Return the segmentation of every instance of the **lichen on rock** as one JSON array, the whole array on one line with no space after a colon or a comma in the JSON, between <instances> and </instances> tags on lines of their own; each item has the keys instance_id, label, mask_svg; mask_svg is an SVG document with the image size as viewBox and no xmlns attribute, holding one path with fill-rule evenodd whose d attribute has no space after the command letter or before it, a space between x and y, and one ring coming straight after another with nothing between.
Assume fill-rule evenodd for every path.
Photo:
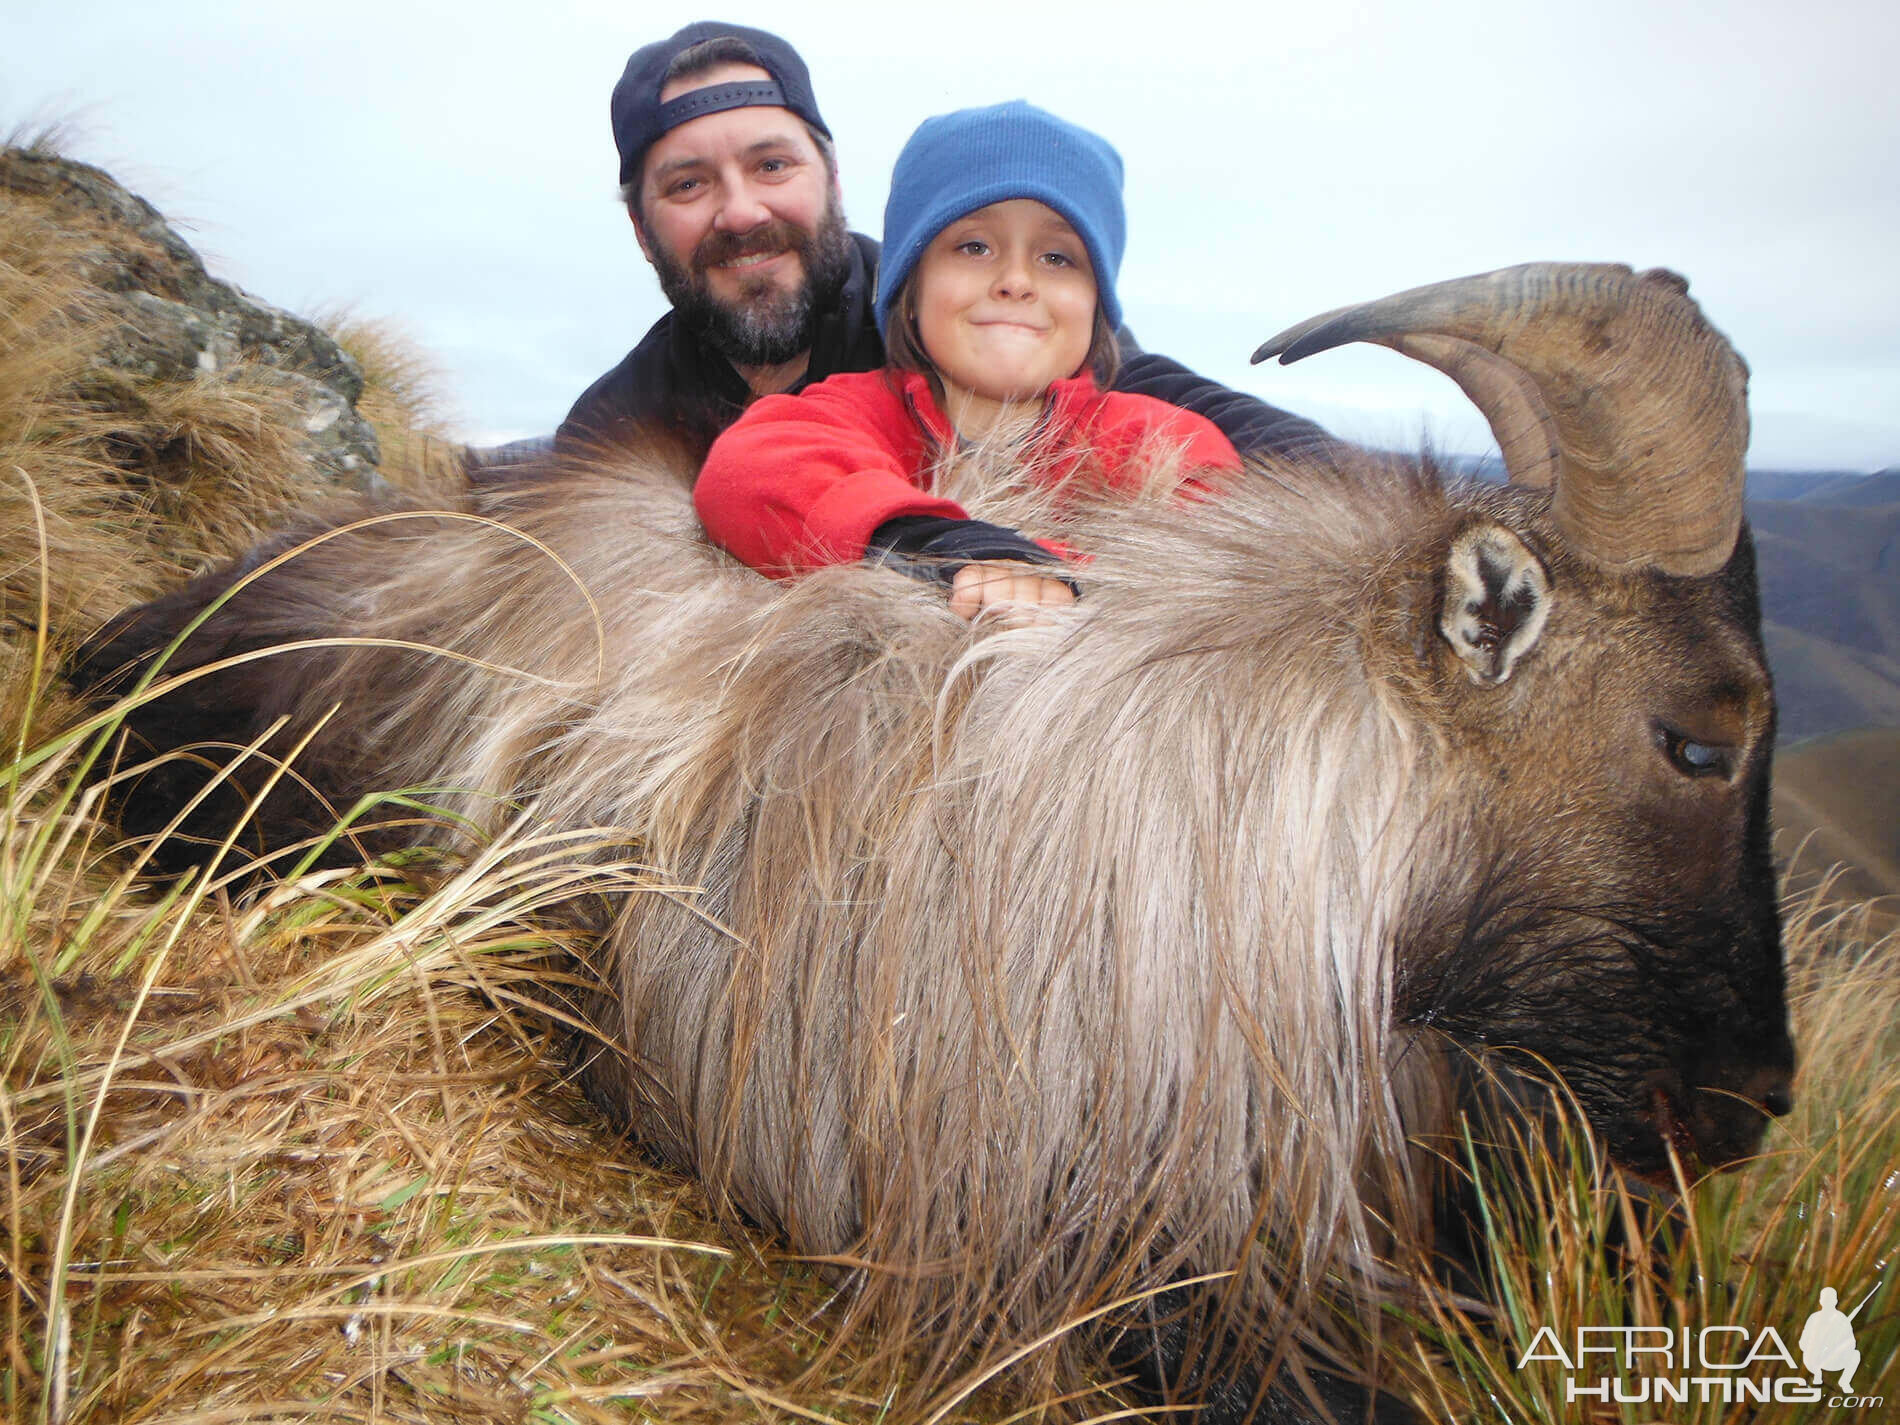
<instances>
[{"instance_id":1,"label":"lichen on rock","mask_svg":"<svg viewBox=\"0 0 1900 1425\"><path fill-rule=\"evenodd\" d=\"M293 423L307 436L307 456L314 480L346 490L380 489L380 454L375 430L355 411L365 383L356 362L323 330L210 275L198 254L170 227L156 209L97 168L61 156L11 148L0 155L0 190L37 204L75 239L68 253L74 276L102 296L97 310L104 323L98 361L141 381L240 380L304 410Z\"/></svg>"}]
</instances>

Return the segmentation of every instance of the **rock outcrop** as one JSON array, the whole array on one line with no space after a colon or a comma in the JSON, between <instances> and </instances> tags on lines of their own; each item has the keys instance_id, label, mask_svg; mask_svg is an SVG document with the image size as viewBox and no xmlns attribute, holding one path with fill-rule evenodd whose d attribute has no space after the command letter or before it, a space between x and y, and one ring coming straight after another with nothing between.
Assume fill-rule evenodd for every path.
<instances>
[{"instance_id":1,"label":"rock outcrop","mask_svg":"<svg viewBox=\"0 0 1900 1425\"><path fill-rule=\"evenodd\" d=\"M210 275L198 255L166 222L156 209L97 168L59 156L14 148L0 154L0 192L41 201L57 213L61 224L78 240L71 252L75 268L100 297L100 309L109 325L98 353L102 363L150 381L183 381L249 364L253 375L276 387L297 410L315 475L338 488L373 490L381 487L377 435L355 410L364 382L356 363L322 330Z\"/></svg>"}]
</instances>

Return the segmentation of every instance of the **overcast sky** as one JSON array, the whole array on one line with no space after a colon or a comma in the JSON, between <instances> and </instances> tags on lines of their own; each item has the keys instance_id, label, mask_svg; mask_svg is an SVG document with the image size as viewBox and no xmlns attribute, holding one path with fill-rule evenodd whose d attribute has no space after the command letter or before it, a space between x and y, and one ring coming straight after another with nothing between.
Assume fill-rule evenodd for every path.
<instances>
[{"instance_id":1,"label":"overcast sky","mask_svg":"<svg viewBox=\"0 0 1900 1425\"><path fill-rule=\"evenodd\" d=\"M1334 352L1293 368L1247 366L1258 341L1310 313L1429 281L1539 258L1673 266L1752 365L1755 466L1870 469L1900 464L1900 31L1890 0L1596 0L1546 5L1489 0L1351 0L1233 5L1175 3L723 4L710 12L664 4L388 0L293 6L212 0L0 0L0 129L54 117L77 122L72 155L101 164L164 211L224 277L294 312L342 304L400 325L441 365L463 435L483 442L551 431L581 388L621 356L664 308L616 199L607 98L631 49L708 15L776 29L803 52L838 145L848 216L876 235L892 161L914 124L934 112L1022 96L1101 132L1126 158L1131 239L1120 285L1127 319L1144 344L1364 441L1481 449L1484 426L1445 379L1381 350Z\"/></svg>"}]
</instances>

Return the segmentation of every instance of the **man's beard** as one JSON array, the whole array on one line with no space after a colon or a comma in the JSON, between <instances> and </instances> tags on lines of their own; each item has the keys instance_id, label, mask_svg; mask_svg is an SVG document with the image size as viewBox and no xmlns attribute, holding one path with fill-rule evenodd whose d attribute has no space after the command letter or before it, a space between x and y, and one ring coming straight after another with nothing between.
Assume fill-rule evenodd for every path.
<instances>
[{"instance_id":1,"label":"man's beard","mask_svg":"<svg viewBox=\"0 0 1900 1425\"><path fill-rule=\"evenodd\" d=\"M744 234L710 232L693 251L690 267L680 264L661 243L651 244L652 260L663 291L686 329L737 366L768 366L788 361L811 347L818 313L835 301L850 272L850 239L838 204L830 202L815 232L778 219ZM706 278L709 268L747 255L793 251L801 263L803 279L793 290L782 289L767 276L744 282L739 296L730 304L714 295Z\"/></svg>"}]
</instances>

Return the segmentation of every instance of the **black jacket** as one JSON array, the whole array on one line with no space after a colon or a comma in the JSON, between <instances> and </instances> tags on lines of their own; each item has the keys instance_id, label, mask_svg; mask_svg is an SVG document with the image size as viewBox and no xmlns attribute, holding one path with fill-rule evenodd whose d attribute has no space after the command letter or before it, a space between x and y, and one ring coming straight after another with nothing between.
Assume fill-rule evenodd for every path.
<instances>
[{"instance_id":1,"label":"black jacket","mask_svg":"<svg viewBox=\"0 0 1900 1425\"><path fill-rule=\"evenodd\" d=\"M729 361L683 332L671 311L659 319L638 346L581 394L556 434L557 448L565 451L624 442L637 429L676 435L702 455L712 439L738 416L751 399L750 390ZM1316 424L1207 379L1166 357L1142 351L1125 327L1119 334L1124 362L1112 389L1145 395L1205 416L1243 453L1281 453L1330 445L1332 438ZM795 391L838 372L872 370L883 364L884 354L872 307L879 246L873 239L854 232L851 269L835 308L819 316L807 372L789 389Z\"/></svg>"}]
</instances>

